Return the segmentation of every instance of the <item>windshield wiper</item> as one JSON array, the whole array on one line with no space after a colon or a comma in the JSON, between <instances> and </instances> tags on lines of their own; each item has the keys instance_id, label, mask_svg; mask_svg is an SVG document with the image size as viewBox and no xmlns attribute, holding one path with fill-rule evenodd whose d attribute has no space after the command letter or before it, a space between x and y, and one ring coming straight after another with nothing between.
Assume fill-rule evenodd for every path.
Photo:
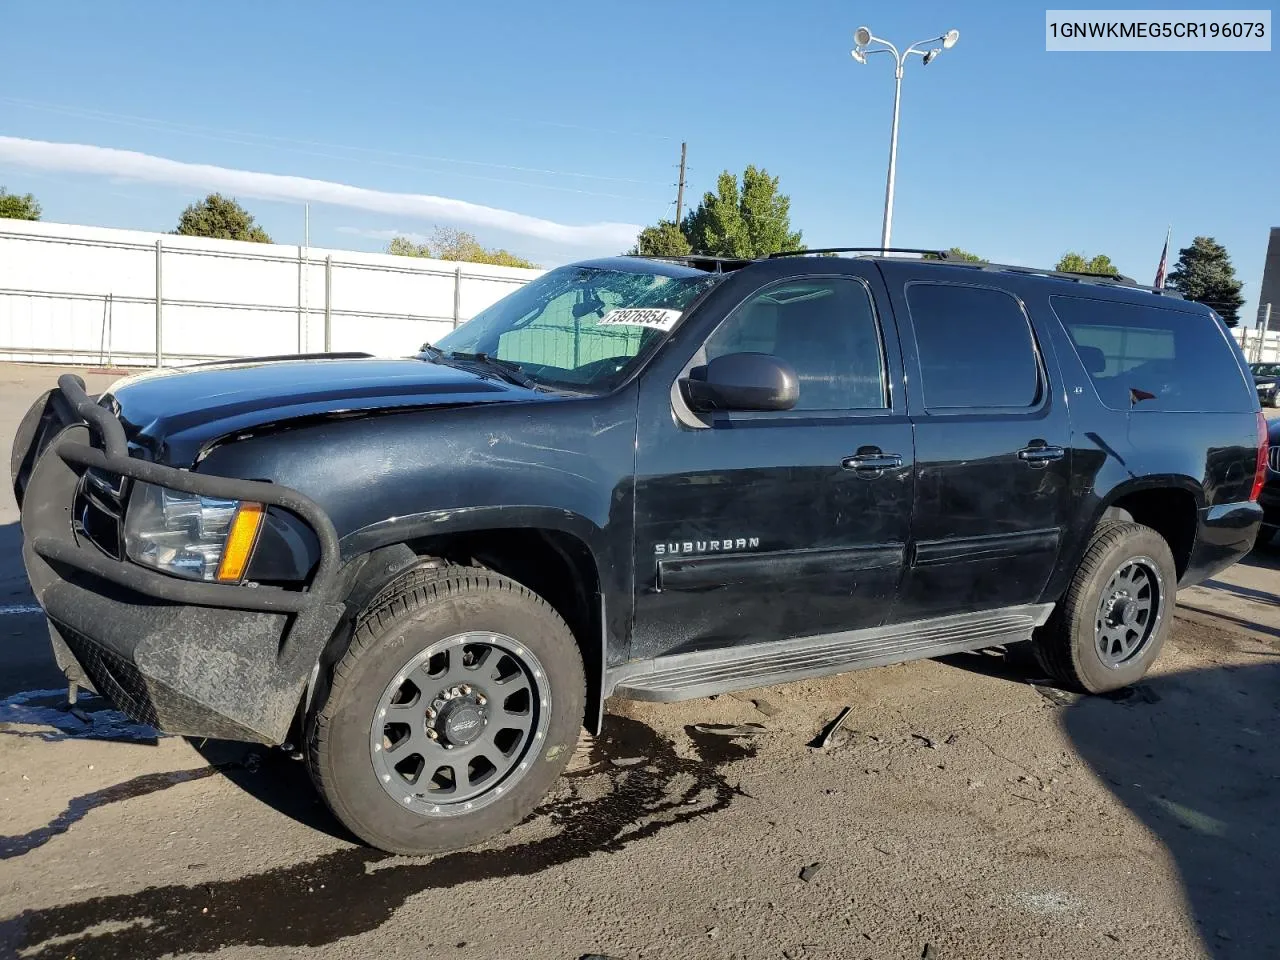
<instances>
[{"instance_id":1,"label":"windshield wiper","mask_svg":"<svg viewBox=\"0 0 1280 960\"><path fill-rule=\"evenodd\" d=\"M535 381L522 372L520 365L514 362L493 357L483 352L471 353L456 351L451 351L445 356L449 359L456 359L468 362L473 362L493 371L508 381L527 388L534 389L537 385Z\"/></svg>"}]
</instances>

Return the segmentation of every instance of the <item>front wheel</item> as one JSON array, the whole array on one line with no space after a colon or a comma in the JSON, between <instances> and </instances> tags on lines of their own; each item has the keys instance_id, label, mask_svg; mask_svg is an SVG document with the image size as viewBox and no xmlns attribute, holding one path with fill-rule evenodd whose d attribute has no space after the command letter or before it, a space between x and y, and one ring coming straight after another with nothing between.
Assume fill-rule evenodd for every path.
<instances>
[{"instance_id":1,"label":"front wheel","mask_svg":"<svg viewBox=\"0 0 1280 960\"><path fill-rule=\"evenodd\" d=\"M1177 582L1176 566L1167 543L1155 530L1135 522L1105 522L1097 529L1064 597L1045 626L1037 634L1032 646L1042 669L1061 682L1096 694L1130 685L1141 678L1158 656L1169 631Z\"/></svg>"},{"instance_id":2,"label":"front wheel","mask_svg":"<svg viewBox=\"0 0 1280 960\"><path fill-rule=\"evenodd\" d=\"M405 855L435 854L473 845L512 828L535 808L569 762L580 732L585 698L582 658L568 626L546 602L516 582L484 570L451 568L412 579L360 618L347 653L334 665L329 691L308 722L308 761L314 782L335 816L358 837L378 849Z\"/></svg>"}]
</instances>

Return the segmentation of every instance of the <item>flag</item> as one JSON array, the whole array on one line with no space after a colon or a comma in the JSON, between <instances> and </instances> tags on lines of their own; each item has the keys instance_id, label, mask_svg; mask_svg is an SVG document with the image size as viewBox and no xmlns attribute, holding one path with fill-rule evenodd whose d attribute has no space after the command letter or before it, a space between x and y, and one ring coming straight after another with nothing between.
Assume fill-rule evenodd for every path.
<instances>
[{"instance_id":1,"label":"flag","mask_svg":"<svg viewBox=\"0 0 1280 960\"><path fill-rule=\"evenodd\" d=\"M1171 235L1171 226L1170 226L1162 252L1153 286L1157 289L1163 289L1165 284L1167 257L1169 242Z\"/></svg>"}]
</instances>

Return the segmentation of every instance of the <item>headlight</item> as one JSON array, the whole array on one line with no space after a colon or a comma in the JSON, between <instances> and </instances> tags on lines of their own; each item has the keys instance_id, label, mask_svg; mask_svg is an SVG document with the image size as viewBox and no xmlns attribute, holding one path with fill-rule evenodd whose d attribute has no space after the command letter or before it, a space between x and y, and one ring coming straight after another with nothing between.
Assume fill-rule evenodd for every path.
<instances>
[{"instance_id":1,"label":"headlight","mask_svg":"<svg viewBox=\"0 0 1280 960\"><path fill-rule=\"evenodd\" d=\"M125 547L127 556L135 562L183 578L206 581L239 582L244 576L262 524L264 508L260 503L205 497L140 482L134 485L125 520Z\"/></svg>"}]
</instances>

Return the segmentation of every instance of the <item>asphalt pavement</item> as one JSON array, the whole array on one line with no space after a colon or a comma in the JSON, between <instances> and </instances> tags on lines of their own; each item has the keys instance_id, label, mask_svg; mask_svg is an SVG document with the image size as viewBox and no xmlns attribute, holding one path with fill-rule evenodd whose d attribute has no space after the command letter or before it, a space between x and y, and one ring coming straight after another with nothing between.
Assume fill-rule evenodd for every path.
<instances>
[{"instance_id":1,"label":"asphalt pavement","mask_svg":"<svg viewBox=\"0 0 1280 960\"><path fill-rule=\"evenodd\" d=\"M15 504L7 491L0 498L0 958L408 958L753 958L1212 958L1222 960L1280 956L1274 865L1280 852L1280 552L1256 553L1208 584L1182 593L1172 641L1145 682L1114 697L1083 698L1060 690L994 652L968 654L673 705L611 703L605 734L583 744L567 775L536 817L482 848L420 861L385 856L356 844L317 801L300 763L279 751L158 736L89 697L71 714L20 564ZM0 364L0 443L8 450L17 420L57 370ZM830 744L816 748L815 738L847 706L851 712ZM85 375L91 389L102 389L112 375Z\"/></svg>"}]
</instances>

